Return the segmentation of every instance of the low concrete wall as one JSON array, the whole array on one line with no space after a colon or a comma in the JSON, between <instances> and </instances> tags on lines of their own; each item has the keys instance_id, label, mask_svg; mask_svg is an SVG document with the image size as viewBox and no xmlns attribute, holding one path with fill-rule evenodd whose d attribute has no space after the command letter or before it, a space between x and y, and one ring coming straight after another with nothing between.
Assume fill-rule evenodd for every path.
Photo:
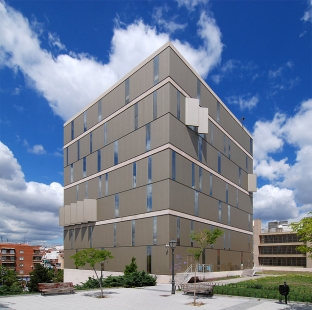
<instances>
[{"instance_id":1,"label":"low concrete wall","mask_svg":"<svg viewBox=\"0 0 312 310\"><path fill-rule=\"evenodd\" d=\"M292 267L280 266L282 267L274 266L259 266L256 268L268 271L272 270L273 271L283 271L300 272L312 272L312 268L306 268L296 267Z\"/></svg>"}]
</instances>

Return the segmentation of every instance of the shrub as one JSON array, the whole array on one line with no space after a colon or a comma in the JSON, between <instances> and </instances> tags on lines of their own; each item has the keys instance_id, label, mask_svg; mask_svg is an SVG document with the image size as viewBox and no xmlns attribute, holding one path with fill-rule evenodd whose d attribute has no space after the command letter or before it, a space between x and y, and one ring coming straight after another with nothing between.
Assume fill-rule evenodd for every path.
<instances>
[{"instance_id":1,"label":"shrub","mask_svg":"<svg viewBox=\"0 0 312 310\"><path fill-rule=\"evenodd\" d=\"M136 258L134 257L132 257L132 260L130 264L125 266L124 275L128 275L134 272L137 272L138 267L136 263Z\"/></svg>"}]
</instances>

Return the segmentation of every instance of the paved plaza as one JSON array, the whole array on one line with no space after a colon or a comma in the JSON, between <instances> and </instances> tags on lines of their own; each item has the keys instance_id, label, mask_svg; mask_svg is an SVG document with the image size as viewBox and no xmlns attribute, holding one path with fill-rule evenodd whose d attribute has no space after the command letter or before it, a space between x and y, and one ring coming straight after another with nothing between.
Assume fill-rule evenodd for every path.
<instances>
[{"instance_id":1,"label":"paved plaza","mask_svg":"<svg viewBox=\"0 0 312 310\"><path fill-rule=\"evenodd\" d=\"M195 308L191 304L193 300L193 295L185 295L181 292L176 292L176 295L171 295L171 285L167 284L162 284L154 287L138 288L134 288L128 289L124 288L112 289L105 289L106 298L100 299L94 297L100 290L84 291L78 291L74 294L67 294L42 296L39 294L19 296L5 297L0 297L0 309L29 310L53 310L57 309L61 310L100 309L119 309L127 310L156 309L162 310L167 309L178 310ZM282 310L286 309L297 310L312 310L312 306L302 303L290 302L288 305L282 304L275 300L273 300L216 295L212 297L200 297L196 300L203 304L195 309L226 310Z\"/></svg>"}]
</instances>

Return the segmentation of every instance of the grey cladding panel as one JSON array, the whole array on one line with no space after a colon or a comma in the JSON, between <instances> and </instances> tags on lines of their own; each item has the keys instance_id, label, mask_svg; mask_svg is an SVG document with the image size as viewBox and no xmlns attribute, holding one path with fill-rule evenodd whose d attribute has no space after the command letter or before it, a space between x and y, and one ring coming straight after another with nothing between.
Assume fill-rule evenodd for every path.
<instances>
[{"instance_id":1,"label":"grey cladding panel","mask_svg":"<svg viewBox=\"0 0 312 310\"><path fill-rule=\"evenodd\" d=\"M201 90L201 106L204 107L208 108L208 112L211 117L215 120L216 120L216 112L217 100L210 92L206 87L202 87Z\"/></svg>"},{"instance_id":2,"label":"grey cladding panel","mask_svg":"<svg viewBox=\"0 0 312 310\"><path fill-rule=\"evenodd\" d=\"M170 56L170 48L167 48L159 54L159 81L161 81L167 77L169 76L169 70L170 64L169 66Z\"/></svg>"},{"instance_id":3,"label":"grey cladding panel","mask_svg":"<svg viewBox=\"0 0 312 310\"><path fill-rule=\"evenodd\" d=\"M87 111L87 129L89 129L91 128L98 123L98 104L96 101Z\"/></svg>"},{"instance_id":4,"label":"grey cladding panel","mask_svg":"<svg viewBox=\"0 0 312 310\"><path fill-rule=\"evenodd\" d=\"M89 153L90 155L90 134L87 134L87 135L81 138L80 141L80 158L82 158L88 155Z\"/></svg>"},{"instance_id":5,"label":"grey cladding panel","mask_svg":"<svg viewBox=\"0 0 312 310\"><path fill-rule=\"evenodd\" d=\"M125 82L123 82L114 89L104 97L102 98L103 106L102 113L102 117L103 119L107 117L125 105Z\"/></svg>"},{"instance_id":6,"label":"grey cladding panel","mask_svg":"<svg viewBox=\"0 0 312 310\"><path fill-rule=\"evenodd\" d=\"M77 161L77 142L76 142L72 144L68 147L68 163L69 165L74 162Z\"/></svg>"},{"instance_id":7,"label":"grey cladding panel","mask_svg":"<svg viewBox=\"0 0 312 310\"><path fill-rule=\"evenodd\" d=\"M99 127L92 132L93 136L92 135L93 151L97 151L97 150L102 148L104 145L104 125L103 125Z\"/></svg>"},{"instance_id":8,"label":"grey cladding panel","mask_svg":"<svg viewBox=\"0 0 312 310\"><path fill-rule=\"evenodd\" d=\"M81 114L74 119L74 138L78 137L80 135L84 132L84 128L83 113Z\"/></svg>"},{"instance_id":9,"label":"grey cladding panel","mask_svg":"<svg viewBox=\"0 0 312 310\"><path fill-rule=\"evenodd\" d=\"M70 142L71 140L71 123L67 124L64 128L64 145Z\"/></svg>"},{"instance_id":10,"label":"grey cladding panel","mask_svg":"<svg viewBox=\"0 0 312 310\"><path fill-rule=\"evenodd\" d=\"M157 153L152 156L152 176L153 182L155 182L169 178L170 178L171 172L170 170L171 152L170 150L167 150Z\"/></svg>"},{"instance_id":11,"label":"grey cladding panel","mask_svg":"<svg viewBox=\"0 0 312 310\"><path fill-rule=\"evenodd\" d=\"M152 186L153 194L153 205L152 209L153 211L157 211L167 209L169 209L169 181L168 179L160 182L155 183L154 182Z\"/></svg>"}]
</instances>

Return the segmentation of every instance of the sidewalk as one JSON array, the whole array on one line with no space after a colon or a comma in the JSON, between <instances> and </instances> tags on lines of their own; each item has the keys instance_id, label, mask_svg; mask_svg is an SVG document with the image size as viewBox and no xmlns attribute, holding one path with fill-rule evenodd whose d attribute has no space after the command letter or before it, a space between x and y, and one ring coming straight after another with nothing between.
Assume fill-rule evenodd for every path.
<instances>
[{"instance_id":1,"label":"sidewalk","mask_svg":"<svg viewBox=\"0 0 312 310\"><path fill-rule=\"evenodd\" d=\"M31 295L4 297L0 297L0 309L29 310L54 310L58 309L71 310L90 309L94 310L101 309L124 310L128 309L131 310L154 309L158 310L171 309L175 310L186 309L192 309L193 295L185 295L181 292L176 292L176 295L171 295L171 284L163 284L152 287L125 289L127 288L111 289L105 289L106 298L102 299L95 298L94 295L100 292L99 290L87 291L78 291L74 294L49 295L45 296L38 295ZM288 309L293 310L312 310L312 306L299 303L290 302L288 305L282 304L275 300L249 298L229 297L220 295L216 295L211 298L207 297L201 297L196 300L204 304L198 309L223 310L284 310Z\"/></svg>"}]
</instances>

